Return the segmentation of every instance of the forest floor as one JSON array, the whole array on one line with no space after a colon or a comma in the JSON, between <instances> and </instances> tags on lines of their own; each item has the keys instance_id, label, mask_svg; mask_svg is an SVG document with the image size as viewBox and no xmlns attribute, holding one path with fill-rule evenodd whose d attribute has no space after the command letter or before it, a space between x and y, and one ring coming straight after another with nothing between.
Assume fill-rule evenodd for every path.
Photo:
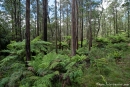
<instances>
[{"instance_id":1,"label":"forest floor","mask_svg":"<svg viewBox=\"0 0 130 87\"><path fill-rule=\"evenodd\" d=\"M59 50L59 53L55 53L55 49L51 49L53 48L50 42L45 42L36 38L36 39L32 40L31 43L32 60L30 61L29 62L29 67L25 67L25 56L26 58L25 49L25 42L16 42L14 41L7 46L8 49L1 51L4 52L9 55L4 55L0 57L0 87L130 87L130 41L120 40L121 39L116 37L116 41L118 42L115 42L115 38L113 39L112 37L112 39L114 43L112 43L101 38L96 42L94 42L94 44L90 52L88 49L85 44L81 49L81 47L75 52L77 53L74 57L70 56L70 51L68 48L64 48L64 50ZM47 51L47 55L44 55L45 50L46 51L45 47L49 49L51 51ZM119 43L121 42L119 41L125 41L123 42Z\"/></svg>"}]
</instances>

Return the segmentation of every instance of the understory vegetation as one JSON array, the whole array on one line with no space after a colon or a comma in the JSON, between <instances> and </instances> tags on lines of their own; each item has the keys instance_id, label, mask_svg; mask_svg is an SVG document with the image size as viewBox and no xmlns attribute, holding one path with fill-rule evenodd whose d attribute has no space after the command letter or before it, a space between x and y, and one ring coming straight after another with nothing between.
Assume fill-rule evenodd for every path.
<instances>
[{"instance_id":1,"label":"understory vegetation","mask_svg":"<svg viewBox=\"0 0 130 87\"><path fill-rule=\"evenodd\" d=\"M76 56L71 57L70 54L70 49L67 48L68 44L65 44L66 48L62 50L63 49L59 49L59 53L55 53L55 49L52 49L54 43L46 42L41 40L40 37L37 37L31 41L31 61L28 61L28 66L26 66L26 60L25 45L25 41L19 42L12 41L7 45L7 49L1 51L2 56L0 56L0 87L101 87L101 84L105 84L107 86L102 86L105 87L117 87L113 85L107 85L108 84L116 84L119 86L118 87L128 87L130 86L130 67L129 69L130 63L130 41L128 37L127 39L127 36L120 34L121 35L112 36L106 37L108 38L98 37L97 39L93 40L94 43L92 48L91 51L88 51L88 47L85 47L87 43L84 39L85 44L84 42L82 49L80 46L76 52ZM47 55L44 55L46 51ZM126 86L122 86L125 84L126 84ZM64 41L64 43L68 43L66 42Z\"/></svg>"}]
</instances>

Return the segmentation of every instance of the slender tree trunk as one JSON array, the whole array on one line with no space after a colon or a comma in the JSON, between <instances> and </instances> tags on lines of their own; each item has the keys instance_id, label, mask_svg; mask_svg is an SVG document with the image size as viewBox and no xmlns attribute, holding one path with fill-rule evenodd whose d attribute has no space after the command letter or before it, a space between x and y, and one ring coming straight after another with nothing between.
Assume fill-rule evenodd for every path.
<instances>
[{"instance_id":1,"label":"slender tree trunk","mask_svg":"<svg viewBox=\"0 0 130 87\"><path fill-rule=\"evenodd\" d=\"M62 10L63 22L62 20L63 24L62 26L63 30L64 30L64 18L65 20L64 15L64 11ZM67 34L65 32L64 36ZM66 31L62 31L64 32Z\"/></svg>"},{"instance_id":2,"label":"slender tree trunk","mask_svg":"<svg viewBox=\"0 0 130 87\"><path fill-rule=\"evenodd\" d=\"M56 52L57 54L58 50L57 47L58 49L57 44L57 1L55 0L55 23L56 35Z\"/></svg>"},{"instance_id":3,"label":"slender tree trunk","mask_svg":"<svg viewBox=\"0 0 130 87\"><path fill-rule=\"evenodd\" d=\"M60 35L58 36L60 36L60 40L59 49L61 49L61 0L60 1L60 29L59 27L60 31Z\"/></svg>"},{"instance_id":4,"label":"slender tree trunk","mask_svg":"<svg viewBox=\"0 0 130 87\"><path fill-rule=\"evenodd\" d=\"M20 11L19 16L20 14L19 18L19 22L20 34L20 41L22 41L22 36L21 23L22 19L21 18L21 0L19 0L19 5Z\"/></svg>"},{"instance_id":5,"label":"slender tree trunk","mask_svg":"<svg viewBox=\"0 0 130 87\"><path fill-rule=\"evenodd\" d=\"M19 37L18 35L18 41L22 41L21 28L21 0L19 0L18 3L18 7L17 20L17 25L18 33Z\"/></svg>"},{"instance_id":6,"label":"slender tree trunk","mask_svg":"<svg viewBox=\"0 0 130 87\"><path fill-rule=\"evenodd\" d=\"M30 53L30 0L26 0L26 34L25 32L26 40L26 44L25 42L26 46L26 67L28 65L27 62L31 60Z\"/></svg>"},{"instance_id":7,"label":"slender tree trunk","mask_svg":"<svg viewBox=\"0 0 130 87\"><path fill-rule=\"evenodd\" d=\"M129 34L130 30L129 21L129 9L128 11L128 37L130 37L130 32Z\"/></svg>"},{"instance_id":8,"label":"slender tree trunk","mask_svg":"<svg viewBox=\"0 0 130 87\"><path fill-rule=\"evenodd\" d=\"M12 7L11 15L12 21L12 40L15 40L15 34L14 36L15 31L14 24L14 12L13 1L11 1L12 5L11 3Z\"/></svg>"},{"instance_id":9,"label":"slender tree trunk","mask_svg":"<svg viewBox=\"0 0 130 87\"><path fill-rule=\"evenodd\" d=\"M117 17L117 8L116 11L116 15L115 13L116 17L115 21L116 25L116 34L118 34L118 28Z\"/></svg>"},{"instance_id":10,"label":"slender tree trunk","mask_svg":"<svg viewBox=\"0 0 130 87\"><path fill-rule=\"evenodd\" d=\"M92 44L92 32L91 19L91 14L92 16L91 11L92 13L91 7L92 9L91 4L91 0L90 1L90 7L89 20L89 34L90 32L89 37L89 52L91 50Z\"/></svg>"},{"instance_id":11,"label":"slender tree trunk","mask_svg":"<svg viewBox=\"0 0 130 87\"><path fill-rule=\"evenodd\" d=\"M98 28L96 36L97 37L101 27L101 19L104 8L103 10L103 0L101 0L102 6L102 10L98 18Z\"/></svg>"},{"instance_id":12,"label":"slender tree trunk","mask_svg":"<svg viewBox=\"0 0 130 87\"><path fill-rule=\"evenodd\" d=\"M76 0L72 0L72 29L71 33L72 37L71 44L71 55L74 56L76 55L76 25L75 27L76 23L76 14L75 9L76 5L75 7L76 3Z\"/></svg>"},{"instance_id":13,"label":"slender tree trunk","mask_svg":"<svg viewBox=\"0 0 130 87\"><path fill-rule=\"evenodd\" d=\"M35 13L35 26L33 35L34 39L38 34L37 33L37 18Z\"/></svg>"},{"instance_id":14,"label":"slender tree trunk","mask_svg":"<svg viewBox=\"0 0 130 87\"><path fill-rule=\"evenodd\" d=\"M68 15L69 17L68 12L68 4L67 6L67 37L69 35L68 28Z\"/></svg>"},{"instance_id":15,"label":"slender tree trunk","mask_svg":"<svg viewBox=\"0 0 130 87\"><path fill-rule=\"evenodd\" d=\"M78 6L78 1L76 0L76 26L75 24L76 28L76 49L78 49L78 30L79 20L79 16L78 18L79 14L78 11L79 13Z\"/></svg>"},{"instance_id":16,"label":"slender tree trunk","mask_svg":"<svg viewBox=\"0 0 130 87\"><path fill-rule=\"evenodd\" d=\"M16 5L16 0L14 0L14 22L15 34L15 40L17 40L17 5L16 7L17 3Z\"/></svg>"},{"instance_id":17,"label":"slender tree trunk","mask_svg":"<svg viewBox=\"0 0 130 87\"><path fill-rule=\"evenodd\" d=\"M37 0L37 36L39 36L39 0Z\"/></svg>"},{"instance_id":18,"label":"slender tree trunk","mask_svg":"<svg viewBox=\"0 0 130 87\"><path fill-rule=\"evenodd\" d=\"M82 23L81 28L81 47L83 47L83 0L82 1L82 12L81 15L82 13L81 21L81 25Z\"/></svg>"},{"instance_id":19,"label":"slender tree trunk","mask_svg":"<svg viewBox=\"0 0 130 87\"><path fill-rule=\"evenodd\" d=\"M98 34L100 30L100 18L98 18L98 28L97 32L96 37L98 37Z\"/></svg>"},{"instance_id":20,"label":"slender tree trunk","mask_svg":"<svg viewBox=\"0 0 130 87\"><path fill-rule=\"evenodd\" d=\"M114 27L114 36L116 33L116 28L115 23L116 25L115 17L114 8L113 10L113 15Z\"/></svg>"},{"instance_id":21,"label":"slender tree trunk","mask_svg":"<svg viewBox=\"0 0 130 87\"><path fill-rule=\"evenodd\" d=\"M48 0L43 0L43 40L46 41L47 41L47 15L48 11L47 13L48 4Z\"/></svg>"}]
</instances>

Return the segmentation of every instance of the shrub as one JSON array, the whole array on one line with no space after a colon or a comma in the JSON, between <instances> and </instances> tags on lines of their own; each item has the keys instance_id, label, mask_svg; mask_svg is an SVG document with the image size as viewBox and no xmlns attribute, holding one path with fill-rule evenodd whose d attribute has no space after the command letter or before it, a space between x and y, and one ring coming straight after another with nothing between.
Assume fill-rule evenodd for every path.
<instances>
[{"instance_id":1,"label":"shrub","mask_svg":"<svg viewBox=\"0 0 130 87\"><path fill-rule=\"evenodd\" d=\"M105 38L101 37L103 38L99 37L101 38L96 38L96 44L97 42L96 46L100 48L101 47L105 47L109 42L110 41L106 38Z\"/></svg>"},{"instance_id":2,"label":"shrub","mask_svg":"<svg viewBox=\"0 0 130 87\"><path fill-rule=\"evenodd\" d=\"M113 48L119 50L125 51L129 49L129 47L127 43L121 42L123 43L118 43L110 44L106 47L109 48Z\"/></svg>"},{"instance_id":3,"label":"shrub","mask_svg":"<svg viewBox=\"0 0 130 87\"><path fill-rule=\"evenodd\" d=\"M77 50L76 51L77 54L80 55L88 55L88 52L86 47L81 47L83 48L80 48Z\"/></svg>"},{"instance_id":4,"label":"shrub","mask_svg":"<svg viewBox=\"0 0 130 87\"><path fill-rule=\"evenodd\" d=\"M109 36L108 39L109 39L111 43L118 43L123 42L127 42L127 37L121 34L120 34L113 36Z\"/></svg>"}]
</instances>

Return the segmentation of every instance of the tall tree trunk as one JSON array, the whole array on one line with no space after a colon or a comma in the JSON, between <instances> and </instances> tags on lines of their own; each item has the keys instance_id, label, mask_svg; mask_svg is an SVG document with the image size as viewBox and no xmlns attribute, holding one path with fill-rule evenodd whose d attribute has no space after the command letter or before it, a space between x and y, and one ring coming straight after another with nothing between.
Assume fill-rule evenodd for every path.
<instances>
[{"instance_id":1,"label":"tall tree trunk","mask_svg":"<svg viewBox=\"0 0 130 87\"><path fill-rule=\"evenodd\" d=\"M20 36L21 38L20 38L22 42L22 36L21 24L22 19L21 16L21 10L20 11L20 25L19 23L20 27ZM21 9L21 5L20 4L20 9ZM20 1L20 3L21 3L21 2Z\"/></svg>"},{"instance_id":2,"label":"tall tree trunk","mask_svg":"<svg viewBox=\"0 0 130 87\"><path fill-rule=\"evenodd\" d=\"M79 22L79 18L78 15L79 17L79 13L78 6L79 8L78 4L78 1L76 0L76 26L75 24L76 28L76 49L78 49L78 28Z\"/></svg>"},{"instance_id":3,"label":"tall tree trunk","mask_svg":"<svg viewBox=\"0 0 130 87\"><path fill-rule=\"evenodd\" d=\"M18 20L17 24L18 22L18 26L19 32L18 30L19 36L18 41L22 41L21 26L21 0L19 0L18 5L19 6L17 19Z\"/></svg>"},{"instance_id":4,"label":"tall tree trunk","mask_svg":"<svg viewBox=\"0 0 130 87\"><path fill-rule=\"evenodd\" d=\"M90 32L89 37L89 52L91 50L92 44L92 30L91 21L91 17L92 13L91 15L92 11L91 0L90 1L90 6L89 19L89 34Z\"/></svg>"},{"instance_id":5,"label":"tall tree trunk","mask_svg":"<svg viewBox=\"0 0 130 87\"><path fill-rule=\"evenodd\" d=\"M57 45L57 1L55 0L55 23L56 35L56 54L58 52Z\"/></svg>"},{"instance_id":6,"label":"tall tree trunk","mask_svg":"<svg viewBox=\"0 0 130 87\"><path fill-rule=\"evenodd\" d=\"M47 41L47 15L48 11L47 13L48 4L48 0L43 0L43 40L46 41Z\"/></svg>"},{"instance_id":7,"label":"tall tree trunk","mask_svg":"<svg viewBox=\"0 0 130 87\"><path fill-rule=\"evenodd\" d=\"M81 24L82 24L81 27L81 47L83 47L83 0L82 1L82 11Z\"/></svg>"},{"instance_id":8,"label":"tall tree trunk","mask_svg":"<svg viewBox=\"0 0 130 87\"><path fill-rule=\"evenodd\" d=\"M26 44L25 42L26 46L26 67L28 65L27 62L31 60L30 55L30 0L26 0L26 34L25 32L26 38Z\"/></svg>"},{"instance_id":9,"label":"tall tree trunk","mask_svg":"<svg viewBox=\"0 0 130 87\"><path fill-rule=\"evenodd\" d=\"M15 40L17 40L17 5L16 7L17 3L16 5L16 0L14 0L14 22L15 34Z\"/></svg>"},{"instance_id":10,"label":"tall tree trunk","mask_svg":"<svg viewBox=\"0 0 130 87\"><path fill-rule=\"evenodd\" d=\"M33 37L34 39L37 35L37 18L35 13L35 28L33 30Z\"/></svg>"},{"instance_id":11,"label":"tall tree trunk","mask_svg":"<svg viewBox=\"0 0 130 87\"><path fill-rule=\"evenodd\" d=\"M115 24L116 24L115 18L114 7L113 9L113 15L114 27L114 36L116 33L116 28Z\"/></svg>"},{"instance_id":12,"label":"tall tree trunk","mask_svg":"<svg viewBox=\"0 0 130 87\"><path fill-rule=\"evenodd\" d=\"M75 9L76 5L75 7L76 4L76 0L72 0L72 29L71 33L72 37L71 42L71 55L74 56L76 55L76 25L75 27L76 23L76 14Z\"/></svg>"},{"instance_id":13,"label":"tall tree trunk","mask_svg":"<svg viewBox=\"0 0 130 87\"><path fill-rule=\"evenodd\" d=\"M37 0L37 36L39 36L39 0Z\"/></svg>"},{"instance_id":14,"label":"tall tree trunk","mask_svg":"<svg viewBox=\"0 0 130 87\"><path fill-rule=\"evenodd\" d=\"M61 49L61 0L60 1L60 28L59 26L60 31L59 36L60 36L60 40L59 49Z\"/></svg>"},{"instance_id":15,"label":"tall tree trunk","mask_svg":"<svg viewBox=\"0 0 130 87\"><path fill-rule=\"evenodd\" d=\"M67 37L69 35L68 28L68 19L69 13L68 15L69 12L68 11L69 9L67 4Z\"/></svg>"},{"instance_id":16,"label":"tall tree trunk","mask_svg":"<svg viewBox=\"0 0 130 87\"><path fill-rule=\"evenodd\" d=\"M12 21L12 40L15 40L15 35L14 34L15 30L14 25L14 6L13 8L14 4L13 6L13 1L11 1L12 5L11 3L12 7L11 15Z\"/></svg>"},{"instance_id":17,"label":"tall tree trunk","mask_svg":"<svg viewBox=\"0 0 130 87\"><path fill-rule=\"evenodd\" d=\"M65 12L63 11L63 9L62 9L62 17L63 17L63 21L62 21L63 25L62 25L63 30L64 30L64 22L65 22L65 17L64 17L64 14ZM64 32L64 31L63 31ZM65 35L64 35L65 36Z\"/></svg>"},{"instance_id":18,"label":"tall tree trunk","mask_svg":"<svg viewBox=\"0 0 130 87\"><path fill-rule=\"evenodd\" d=\"M101 20L102 14L104 10L103 5L103 0L101 0L102 5L101 3L102 8L102 12L101 10L99 17L98 18L98 28L97 32L96 37L98 37L98 34L100 30L101 26Z\"/></svg>"},{"instance_id":19,"label":"tall tree trunk","mask_svg":"<svg viewBox=\"0 0 130 87\"><path fill-rule=\"evenodd\" d=\"M116 15L115 13L116 17L115 16L116 20L115 18L116 27L116 34L118 34L118 28L117 17L117 8L116 11Z\"/></svg>"},{"instance_id":20,"label":"tall tree trunk","mask_svg":"<svg viewBox=\"0 0 130 87\"><path fill-rule=\"evenodd\" d=\"M129 34L130 30L129 21L129 9L128 11L128 37L130 37L130 32Z\"/></svg>"}]
</instances>

